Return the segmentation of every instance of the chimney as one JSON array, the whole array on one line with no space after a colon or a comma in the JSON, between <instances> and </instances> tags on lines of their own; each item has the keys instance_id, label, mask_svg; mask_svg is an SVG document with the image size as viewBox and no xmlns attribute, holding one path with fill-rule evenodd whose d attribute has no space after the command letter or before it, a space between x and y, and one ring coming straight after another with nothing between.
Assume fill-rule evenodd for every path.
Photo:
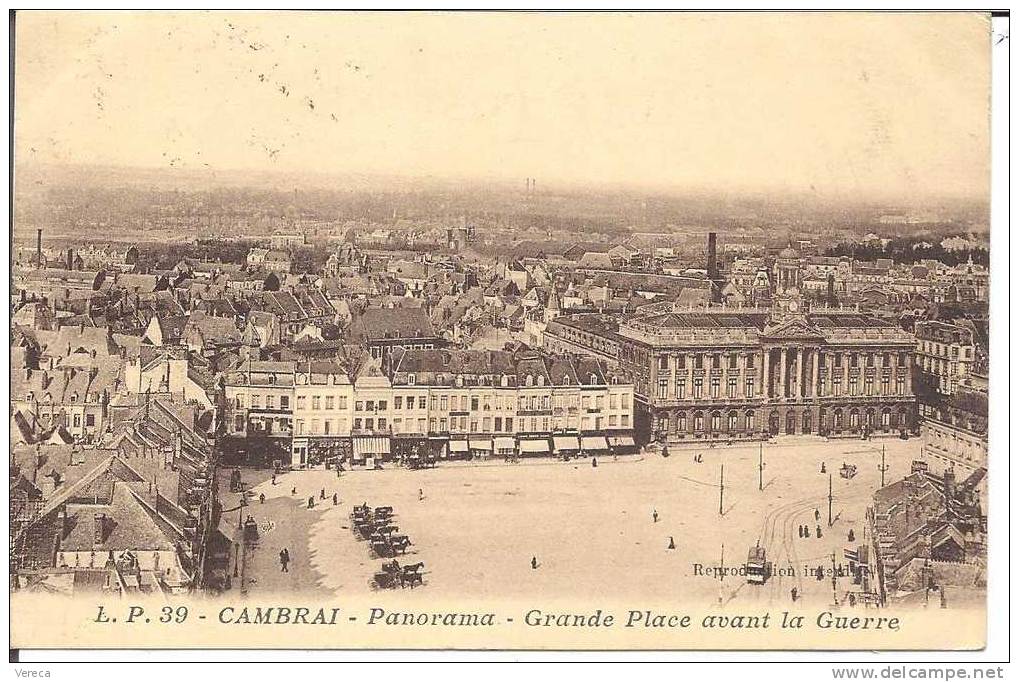
<instances>
[{"instance_id":1,"label":"chimney","mask_svg":"<svg viewBox=\"0 0 1019 682\"><path fill-rule=\"evenodd\" d=\"M43 268L41 243L42 243L42 228L37 229L37 262L36 260L37 267Z\"/></svg>"},{"instance_id":2,"label":"chimney","mask_svg":"<svg viewBox=\"0 0 1019 682\"><path fill-rule=\"evenodd\" d=\"M835 294L835 277L833 272L829 272L827 278L827 297L829 306L834 307L837 305L837 300Z\"/></svg>"},{"instance_id":3,"label":"chimney","mask_svg":"<svg viewBox=\"0 0 1019 682\"><path fill-rule=\"evenodd\" d=\"M954 470L949 468L945 470L943 475L944 485L944 489L947 501L954 499L956 492L956 483Z\"/></svg>"},{"instance_id":4,"label":"chimney","mask_svg":"<svg viewBox=\"0 0 1019 682\"><path fill-rule=\"evenodd\" d=\"M720 299L721 289L719 279L717 256L717 236L715 232L708 232L707 260L707 277L710 283L710 297L711 301L717 303Z\"/></svg>"},{"instance_id":5,"label":"chimney","mask_svg":"<svg viewBox=\"0 0 1019 682\"><path fill-rule=\"evenodd\" d=\"M105 539L106 525L107 519L105 514L94 514L94 547L98 547L102 545Z\"/></svg>"},{"instance_id":6,"label":"chimney","mask_svg":"<svg viewBox=\"0 0 1019 682\"><path fill-rule=\"evenodd\" d=\"M66 270L73 270L73 248L68 248L66 255Z\"/></svg>"}]
</instances>

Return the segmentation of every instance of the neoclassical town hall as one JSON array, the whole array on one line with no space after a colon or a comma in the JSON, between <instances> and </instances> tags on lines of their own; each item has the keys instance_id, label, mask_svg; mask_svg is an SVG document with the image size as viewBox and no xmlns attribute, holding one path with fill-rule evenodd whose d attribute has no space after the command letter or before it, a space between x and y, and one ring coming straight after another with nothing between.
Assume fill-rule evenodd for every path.
<instances>
[{"instance_id":1,"label":"neoclassical town hall","mask_svg":"<svg viewBox=\"0 0 1019 682\"><path fill-rule=\"evenodd\" d=\"M618 323L599 315L576 315L556 319L545 329L544 346L549 352L587 352L616 362L633 380L636 400L648 411L652 439L672 442L697 439L741 439L783 434L810 434L842 436L913 431L916 421L916 404L911 381L911 367L916 338L892 322L844 308L808 309L802 297L798 254L789 249L781 253L768 277L773 282L770 308L682 308L670 303L648 305L631 318Z\"/></svg>"}]
</instances>

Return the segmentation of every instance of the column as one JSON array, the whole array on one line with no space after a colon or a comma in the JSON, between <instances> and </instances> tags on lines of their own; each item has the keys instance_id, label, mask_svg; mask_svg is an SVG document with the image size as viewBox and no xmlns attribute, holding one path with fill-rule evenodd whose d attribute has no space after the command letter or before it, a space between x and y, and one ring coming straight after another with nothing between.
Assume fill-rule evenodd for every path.
<instances>
[{"instance_id":1,"label":"column","mask_svg":"<svg viewBox=\"0 0 1019 682\"><path fill-rule=\"evenodd\" d=\"M762 373L761 371L762 396L766 399L771 397L770 388L770 359L771 349L768 347L762 347Z\"/></svg>"},{"instance_id":2,"label":"column","mask_svg":"<svg viewBox=\"0 0 1019 682\"><path fill-rule=\"evenodd\" d=\"M779 389L778 393L779 397L783 398L787 397L787 379L788 369L787 364L788 348L783 346L784 347L780 347L780 368Z\"/></svg>"},{"instance_id":3,"label":"column","mask_svg":"<svg viewBox=\"0 0 1019 682\"><path fill-rule=\"evenodd\" d=\"M820 347L812 349L812 366L811 397L817 397L819 394L819 361Z\"/></svg>"},{"instance_id":4,"label":"column","mask_svg":"<svg viewBox=\"0 0 1019 682\"><path fill-rule=\"evenodd\" d=\"M797 352L796 375L796 380L798 397L801 398L805 397L805 380L806 374L804 370L804 350L803 346L797 346Z\"/></svg>"}]
</instances>

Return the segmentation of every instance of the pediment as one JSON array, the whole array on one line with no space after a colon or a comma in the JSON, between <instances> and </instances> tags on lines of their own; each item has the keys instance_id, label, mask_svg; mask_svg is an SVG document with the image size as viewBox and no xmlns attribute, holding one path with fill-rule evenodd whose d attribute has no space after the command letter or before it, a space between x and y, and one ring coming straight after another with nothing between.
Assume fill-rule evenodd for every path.
<instances>
[{"instance_id":1,"label":"pediment","mask_svg":"<svg viewBox=\"0 0 1019 682\"><path fill-rule=\"evenodd\" d=\"M816 327L812 325L804 319L793 319L767 326L762 335L763 336L772 339L806 339L815 340L824 338L823 333Z\"/></svg>"}]
</instances>

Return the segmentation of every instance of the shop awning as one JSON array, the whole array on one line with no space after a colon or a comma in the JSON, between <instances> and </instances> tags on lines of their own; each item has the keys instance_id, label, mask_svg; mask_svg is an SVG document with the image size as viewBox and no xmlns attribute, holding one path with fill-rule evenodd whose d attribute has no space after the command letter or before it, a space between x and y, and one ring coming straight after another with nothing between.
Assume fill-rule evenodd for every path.
<instances>
[{"instance_id":1,"label":"shop awning","mask_svg":"<svg viewBox=\"0 0 1019 682\"><path fill-rule=\"evenodd\" d=\"M514 450L516 446L515 438L509 437L496 437L494 440L494 445L497 450Z\"/></svg>"},{"instance_id":2,"label":"shop awning","mask_svg":"<svg viewBox=\"0 0 1019 682\"><path fill-rule=\"evenodd\" d=\"M607 450L609 449L607 441L604 436L583 436L582 440L583 450L588 451Z\"/></svg>"},{"instance_id":3,"label":"shop awning","mask_svg":"<svg viewBox=\"0 0 1019 682\"><path fill-rule=\"evenodd\" d=\"M635 443L632 436L628 435L623 436L610 436L608 437L610 445L614 447L634 447Z\"/></svg>"},{"instance_id":4,"label":"shop awning","mask_svg":"<svg viewBox=\"0 0 1019 682\"><path fill-rule=\"evenodd\" d=\"M472 438L469 442L471 449L476 450L485 450L487 451L492 449L492 443L490 439L478 439Z\"/></svg>"},{"instance_id":5,"label":"shop awning","mask_svg":"<svg viewBox=\"0 0 1019 682\"><path fill-rule=\"evenodd\" d=\"M354 456L358 458L369 457L390 453L390 437L361 437L353 439L353 450Z\"/></svg>"},{"instance_id":6,"label":"shop awning","mask_svg":"<svg viewBox=\"0 0 1019 682\"><path fill-rule=\"evenodd\" d=\"M469 448L468 447L468 442L465 440L449 440L449 452L467 452Z\"/></svg>"},{"instance_id":7,"label":"shop awning","mask_svg":"<svg viewBox=\"0 0 1019 682\"><path fill-rule=\"evenodd\" d=\"M553 436L553 446L556 451L578 451L580 448L579 440L577 436Z\"/></svg>"},{"instance_id":8,"label":"shop awning","mask_svg":"<svg viewBox=\"0 0 1019 682\"><path fill-rule=\"evenodd\" d=\"M522 439L519 443L519 448L520 452L532 453L545 452L549 452L549 443L547 439Z\"/></svg>"}]
</instances>

